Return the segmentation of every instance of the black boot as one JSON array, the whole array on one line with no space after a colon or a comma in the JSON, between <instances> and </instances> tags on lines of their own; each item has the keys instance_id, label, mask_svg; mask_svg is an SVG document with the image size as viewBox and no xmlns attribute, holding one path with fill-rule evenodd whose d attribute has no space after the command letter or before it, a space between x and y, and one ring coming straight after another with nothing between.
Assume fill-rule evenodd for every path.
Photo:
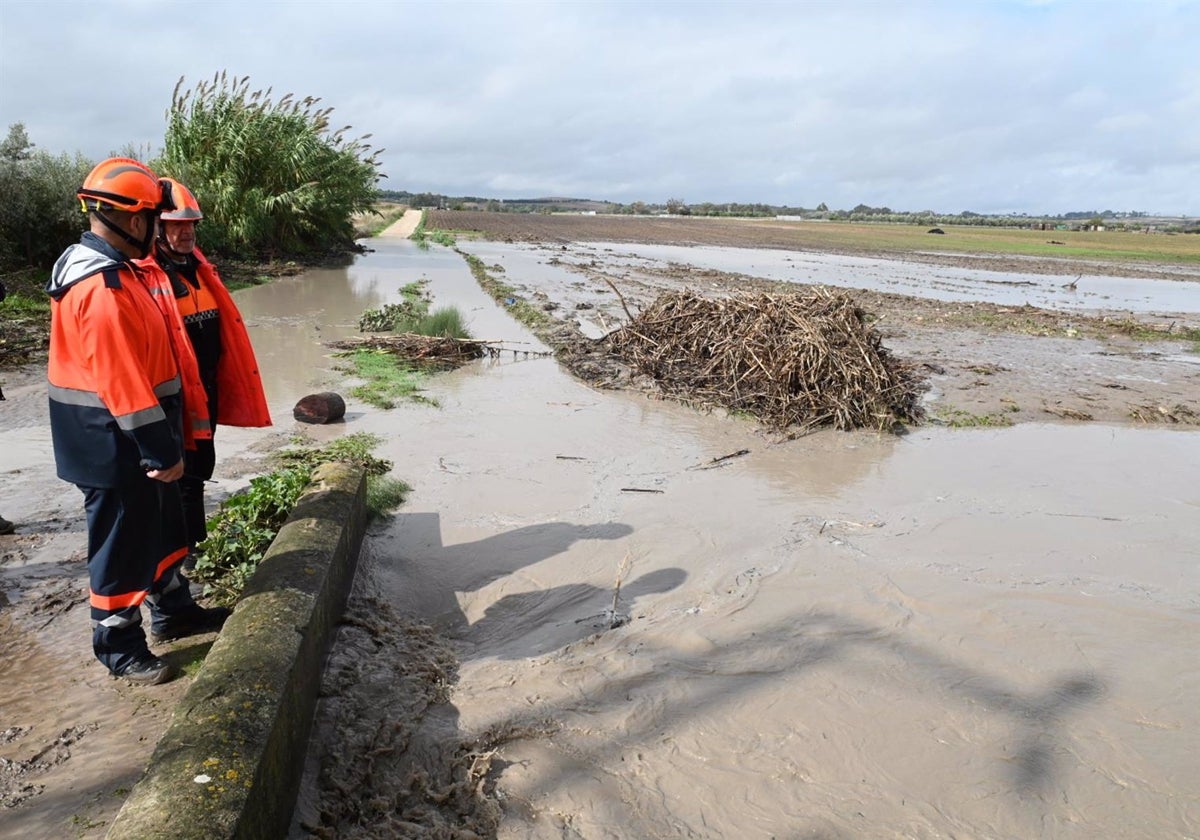
<instances>
[{"instance_id":1,"label":"black boot","mask_svg":"<svg viewBox=\"0 0 1200 840\"><path fill-rule=\"evenodd\" d=\"M148 651L133 660L119 672L109 671L114 678L121 678L138 685L156 685L169 681L175 674L175 669L169 664Z\"/></svg>"},{"instance_id":2,"label":"black boot","mask_svg":"<svg viewBox=\"0 0 1200 840\"><path fill-rule=\"evenodd\" d=\"M160 643L196 635L218 632L231 613L229 609L224 607L204 608L193 603L180 612L163 618L161 622L157 621L152 625L150 637L154 643Z\"/></svg>"}]
</instances>

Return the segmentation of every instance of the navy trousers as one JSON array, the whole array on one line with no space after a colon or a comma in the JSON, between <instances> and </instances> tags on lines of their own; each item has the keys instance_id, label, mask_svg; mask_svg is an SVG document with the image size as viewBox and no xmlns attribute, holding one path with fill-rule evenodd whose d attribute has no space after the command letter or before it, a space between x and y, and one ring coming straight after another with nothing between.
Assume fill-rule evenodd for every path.
<instances>
[{"instance_id":1,"label":"navy trousers","mask_svg":"<svg viewBox=\"0 0 1200 840\"><path fill-rule=\"evenodd\" d=\"M116 674L149 649L141 622L141 603L148 603L154 626L194 605L188 582L181 572L181 564L188 551L179 486L145 478L117 488L80 488L84 495L88 529L88 563L94 652L98 660Z\"/></svg>"}]
</instances>

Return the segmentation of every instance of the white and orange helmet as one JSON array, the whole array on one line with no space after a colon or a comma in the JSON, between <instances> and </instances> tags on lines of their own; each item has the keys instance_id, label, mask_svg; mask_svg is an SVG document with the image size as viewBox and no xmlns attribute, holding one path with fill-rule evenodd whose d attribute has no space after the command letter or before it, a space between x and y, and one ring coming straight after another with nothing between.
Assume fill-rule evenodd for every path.
<instances>
[{"instance_id":1,"label":"white and orange helmet","mask_svg":"<svg viewBox=\"0 0 1200 840\"><path fill-rule=\"evenodd\" d=\"M177 180L170 178L162 178L163 183L169 188L171 200L175 208L160 214L160 219L164 221L198 221L203 218L203 214L197 201L189 189Z\"/></svg>"}]
</instances>

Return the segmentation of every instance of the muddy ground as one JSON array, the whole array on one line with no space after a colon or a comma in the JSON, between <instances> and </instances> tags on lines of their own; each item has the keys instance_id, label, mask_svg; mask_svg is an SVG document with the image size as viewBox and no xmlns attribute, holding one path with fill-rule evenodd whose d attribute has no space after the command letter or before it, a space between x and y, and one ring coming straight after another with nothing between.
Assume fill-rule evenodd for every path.
<instances>
[{"instance_id":1,"label":"muddy ground","mask_svg":"<svg viewBox=\"0 0 1200 840\"><path fill-rule=\"evenodd\" d=\"M854 288L847 292L875 321L887 347L925 372L931 392L930 421L964 425L1007 425L1020 422L1061 420L1194 426L1200 422L1200 316L1171 313L1073 313L979 302L959 303ZM751 276L676 264L611 268L612 253L587 244L618 242L806 250L793 227L767 221L518 215L439 211L431 213L426 227L479 231L489 239L546 245L547 263L565 265L579 275L580 282L552 301L544 292L534 292L535 299L556 318L569 323L581 316L606 329L627 321L625 306L635 313L661 293L686 287L714 296L743 291L789 292L796 287ZM1028 274L1111 276L1195 281L1195 272L1186 267L1146 264L1137 265L1026 258L870 251L869 256ZM630 380L590 348L579 344L568 329L556 335L576 373L609 385L630 385Z\"/></svg>"},{"instance_id":2,"label":"muddy ground","mask_svg":"<svg viewBox=\"0 0 1200 840\"><path fill-rule=\"evenodd\" d=\"M5 831L21 837L101 837L168 722L173 702L186 690L187 677L149 691L112 682L92 660L88 646L83 521L78 491L56 479L48 455L42 347L37 325L4 324L6 342L24 349L0 368L0 383L8 400L0 405L5 454L0 464L0 514L17 521L17 533L0 537L0 630L8 640L0 666L0 814ZM1071 315L1023 307L945 303L879 292L855 291L854 298L874 316L889 348L926 370L930 387L928 405L932 421L965 425L1034 422L1193 426L1200 415L1200 372L1188 331L1200 327L1193 319L1153 315ZM690 220L638 221L636 230L620 227L627 221L588 217L490 216L497 238L541 243L544 258L568 264L579 283L535 298L545 311L563 322L558 350L593 383L619 387L646 387L615 366L592 367L579 324L614 325L624 320L623 307L639 308L660 292L685 286L723 294L744 289L777 289L778 285L745 275L677 266L647 267L635 272L608 266L606 254L585 243L637 241L803 249L766 225ZM238 485L284 437L282 431L222 460L214 499ZM937 258L970 260L971 266L1068 275L1075 265L999 258ZM1077 267L1093 274L1107 270L1168 281L1193 279L1171 266L1105 267L1090 263ZM180 665L204 655L205 640L167 650ZM428 227L479 227L435 214Z\"/></svg>"}]
</instances>

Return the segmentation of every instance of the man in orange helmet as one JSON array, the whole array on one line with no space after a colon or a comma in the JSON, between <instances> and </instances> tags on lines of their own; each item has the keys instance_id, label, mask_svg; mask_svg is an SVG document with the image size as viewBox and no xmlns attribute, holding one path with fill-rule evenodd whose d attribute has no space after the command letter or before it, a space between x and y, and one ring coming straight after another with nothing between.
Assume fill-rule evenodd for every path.
<instances>
[{"instance_id":1,"label":"man in orange helmet","mask_svg":"<svg viewBox=\"0 0 1200 840\"><path fill-rule=\"evenodd\" d=\"M204 215L190 189L172 178L162 178L170 192L173 208L160 214L160 230L153 255L137 262L145 271L156 301L168 317L181 321L190 343L180 357L185 403L185 468L180 483L189 549L185 569L194 566L194 548L207 537L204 486L213 475L216 459L213 437L218 422L231 426L260 427L272 424L255 356L242 317L215 269L196 245L196 227Z\"/></svg>"},{"instance_id":2,"label":"man in orange helmet","mask_svg":"<svg viewBox=\"0 0 1200 840\"><path fill-rule=\"evenodd\" d=\"M51 298L51 330L48 367L50 423L58 477L77 485L83 493L88 530L88 561L94 654L112 675L142 684L158 684L173 677L172 666L150 652L141 623L141 603L149 605L154 635L175 637L219 630L230 611L196 605L179 567L187 552L178 482L184 471L181 386L175 348L187 342L180 329L163 317L134 262L150 253L160 212L172 207L169 190L146 165L128 158L110 158L95 166L78 192L91 228L57 260L46 289Z\"/></svg>"}]
</instances>

